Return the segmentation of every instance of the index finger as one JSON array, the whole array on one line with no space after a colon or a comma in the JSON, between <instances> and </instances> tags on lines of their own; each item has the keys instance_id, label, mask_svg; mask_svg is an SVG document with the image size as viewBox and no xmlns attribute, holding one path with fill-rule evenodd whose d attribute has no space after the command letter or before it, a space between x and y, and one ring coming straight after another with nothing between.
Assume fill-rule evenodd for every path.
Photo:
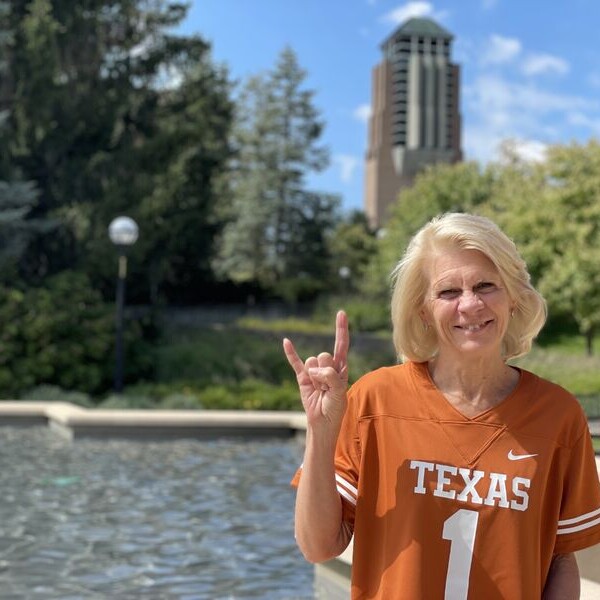
<instances>
[{"instance_id":1,"label":"index finger","mask_svg":"<svg viewBox=\"0 0 600 600\"><path fill-rule=\"evenodd\" d=\"M336 318L336 329L333 360L334 362L334 367L339 371L346 366L350 339L349 332L347 314L343 311L338 311Z\"/></svg>"}]
</instances>

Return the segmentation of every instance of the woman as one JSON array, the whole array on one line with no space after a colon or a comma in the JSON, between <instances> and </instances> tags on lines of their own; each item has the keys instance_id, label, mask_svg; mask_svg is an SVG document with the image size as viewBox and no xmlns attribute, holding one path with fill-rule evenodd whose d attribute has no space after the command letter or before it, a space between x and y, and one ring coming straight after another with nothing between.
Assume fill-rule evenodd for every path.
<instances>
[{"instance_id":1,"label":"woman","mask_svg":"<svg viewBox=\"0 0 600 600\"><path fill-rule=\"evenodd\" d=\"M546 318L545 302L532 285L525 265L513 243L489 219L465 214L447 214L426 224L415 236L393 274L392 316L395 347L404 364L377 370L361 378L347 393L348 324L344 312L337 313L335 351L301 361L290 340L284 340L284 351L296 374L308 424L304 461L292 484L298 485L295 524L297 541L307 560L318 563L342 553L354 534L352 598L491 599L579 598L579 576L573 552L600 542L600 488L587 422L576 399L560 387L506 363L508 359L527 353Z\"/></svg>"}]
</instances>

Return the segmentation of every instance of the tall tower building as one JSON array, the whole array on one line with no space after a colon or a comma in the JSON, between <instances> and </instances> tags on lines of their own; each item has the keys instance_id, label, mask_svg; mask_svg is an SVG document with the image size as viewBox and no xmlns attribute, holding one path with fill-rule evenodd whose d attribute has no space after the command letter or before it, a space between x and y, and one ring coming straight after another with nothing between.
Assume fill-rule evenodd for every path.
<instances>
[{"instance_id":1,"label":"tall tower building","mask_svg":"<svg viewBox=\"0 0 600 600\"><path fill-rule=\"evenodd\" d=\"M417 172L427 165L440 162L452 163L461 160L461 126L459 110L459 66L451 63L451 44L453 36L429 18L413 18L404 23L382 43L383 61L372 70L372 101L366 162L365 211L372 228L379 228L385 223L390 205L396 202L402 189L411 185Z\"/></svg>"}]
</instances>

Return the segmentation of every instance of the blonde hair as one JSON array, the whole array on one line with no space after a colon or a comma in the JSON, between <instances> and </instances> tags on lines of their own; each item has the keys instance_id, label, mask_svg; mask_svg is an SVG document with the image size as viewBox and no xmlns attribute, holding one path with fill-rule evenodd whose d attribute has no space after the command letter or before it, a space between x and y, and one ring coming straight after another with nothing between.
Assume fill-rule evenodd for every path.
<instances>
[{"instance_id":1,"label":"blonde hair","mask_svg":"<svg viewBox=\"0 0 600 600\"><path fill-rule=\"evenodd\" d=\"M394 346L400 359L421 362L431 359L438 351L437 337L433 328L426 328L420 315L429 286L427 269L434 254L445 248L451 247L467 250L477 250L484 254L497 268L514 310L503 341L503 355L505 359L513 358L527 353L531 348L532 342L545 323L547 312L545 300L531 283L526 264L520 255L513 241L506 236L495 223L484 217L462 213L446 213L433 219L420 229L411 240L403 257L392 272L393 290L391 304Z\"/></svg>"}]
</instances>

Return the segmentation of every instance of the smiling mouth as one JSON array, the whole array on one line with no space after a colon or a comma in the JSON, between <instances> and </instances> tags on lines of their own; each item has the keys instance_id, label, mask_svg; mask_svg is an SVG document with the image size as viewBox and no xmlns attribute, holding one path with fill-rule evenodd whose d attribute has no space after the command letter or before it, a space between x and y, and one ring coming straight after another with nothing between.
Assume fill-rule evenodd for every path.
<instances>
[{"instance_id":1,"label":"smiling mouth","mask_svg":"<svg viewBox=\"0 0 600 600\"><path fill-rule=\"evenodd\" d=\"M492 320L488 320L481 323L474 324L468 325L456 326L456 328L461 329L465 331L472 332L476 332L481 330L485 328L488 324L492 323Z\"/></svg>"}]
</instances>

